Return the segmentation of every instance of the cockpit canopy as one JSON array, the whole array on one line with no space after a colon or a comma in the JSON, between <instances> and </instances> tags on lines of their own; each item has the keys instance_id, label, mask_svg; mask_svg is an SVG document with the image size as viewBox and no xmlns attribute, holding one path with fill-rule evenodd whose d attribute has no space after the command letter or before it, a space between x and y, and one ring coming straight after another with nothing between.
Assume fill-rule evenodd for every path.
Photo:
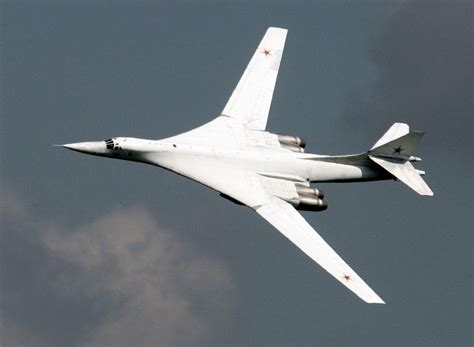
<instances>
[{"instance_id":1,"label":"cockpit canopy","mask_svg":"<svg viewBox=\"0 0 474 347\"><path fill-rule=\"evenodd\" d=\"M108 139L106 140L105 141L107 150L108 149L113 149L114 147L114 143L113 139Z\"/></svg>"},{"instance_id":2,"label":"cockpit canopy","mask_svg":"<svg viewBox=\"0 0 474 347\"><path fill-rule=\"evenodd\" d=\"M105 140L107 150L108 149L121 149L121 148L118 142L115 138L113 138Z\"/></svg>"}]
</instances>

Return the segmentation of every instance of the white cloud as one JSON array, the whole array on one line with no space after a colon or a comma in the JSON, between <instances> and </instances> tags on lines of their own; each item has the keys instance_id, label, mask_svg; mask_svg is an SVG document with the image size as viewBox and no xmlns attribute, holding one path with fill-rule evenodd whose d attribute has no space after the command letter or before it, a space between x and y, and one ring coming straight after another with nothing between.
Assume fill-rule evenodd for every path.
<instances>
[{"instance_id":1,"label":"white cloud","mask_svg":"<svg viewBox=\"0 0 474 347\"><path fill-rule=\"evenodd\" d=\"M31 233L38 236L36 241L45 253L54 259L53 264L40 280L48 283L47 289L53 292L52 298L61 304L78 303L80 308L64 319L70 319L73 315L86 317L95 314L95 325L79 320L77 329L84 333L69 343L84 343L94 345L162 345L207 342L218 331L219 323L225 321L234 297L232 279L226 269L218 260L202 255L187 242L179 239L170 231L160 226L152 215L143 207L120 208L91 222L71 230L49 223L27 222L34 217L14 199L3 198L2 208L8 208L13 200L7 222L18 225L24 229L39 227ZM22 331L23 335L33 336L39 332L28 332L29 326L19 320L9 330ZM1 315L8 321L10 312L4 309ZM39 336L37 341L48 342L48 336ZM43 228L38 225L50 225ZM41 262L40 256L36 261Z\"/></svg>"}]
</instances>

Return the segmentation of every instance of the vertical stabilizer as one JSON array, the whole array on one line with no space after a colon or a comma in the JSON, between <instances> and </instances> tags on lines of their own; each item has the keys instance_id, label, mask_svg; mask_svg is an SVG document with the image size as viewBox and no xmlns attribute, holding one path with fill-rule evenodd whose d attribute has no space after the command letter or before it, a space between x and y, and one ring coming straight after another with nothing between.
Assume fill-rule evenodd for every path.
<instances>
[{"instance_id":1,"label":"vertical stabilizer","mask_svg":"<svg viewBox=\"0 0 474 347\"><path fill-rule=\"evenodd\" d=\"M409 133L409 127L407 124L403 123L394 123L378 141L372 146L371 150L375 148L383 145L396 139Z\"/></svg>"},{"instance_id":2,"label":"vertical stabilizer","mask_svg":"<svg viewBox=\"0 0 474 347\"><path fill-rule=\"evenodd\" d=\"M409 132L408 134L404 135L382 145L372 148L369 152L370 155L375 155L401 158L402 157L407 157L414 156L417 146L424 134L423 132Z\"/></svg>"},{"instance_id":3,"label":"vertical stabilizer","mask_svg":"<svg viewBox=\"0 0 474 347\"><path fill-rule=\"evenodd\" d=\"M386 170L396 178L404 183L419 194L424 195L432 196L433 192L419 174L424 172L418 170L412 165L411 161L421 161L421 159L414 156L418 144L424 134L423 132L409 131L408 125L403 123L394 123L390 129L384 134L368 152L368 157L374 162Z\"/></svg>"}]
</instances>

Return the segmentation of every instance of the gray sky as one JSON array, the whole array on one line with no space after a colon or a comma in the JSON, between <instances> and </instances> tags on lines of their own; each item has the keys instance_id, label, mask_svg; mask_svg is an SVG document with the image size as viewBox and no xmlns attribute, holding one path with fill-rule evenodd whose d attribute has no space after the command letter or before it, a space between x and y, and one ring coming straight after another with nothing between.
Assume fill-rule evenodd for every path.
<instances>
[{"instance_id":1,"label":"gray sky","mask_svg":"<svg viewBox=\"0 0 474 347\"><path fill-rule=\"evenodd\" d=\"M80 345L239 344L414 345L471 346L472 342L472 132L473 89L472 6L469 1L318 2L143 2L5 1L1 5L1 135L0 344L17 346ZM413 129L427 131L418 154L425 159L419 165L436 195L432 198L420 197L398 182L319 185L326 193L330 209L322 213L304 213L305 217L388 304L380 306L363 303L251 211L219 198L215 192L159 168L81 155L49 146L54 143L99 140L114 136L163 138L203 124L219 114L268 25L286 27L289 33L268 125L270 131L304 136L312 153L338 154L360 152L369 148L394 121L408 122Z\"/></svg>"}]
</instances>

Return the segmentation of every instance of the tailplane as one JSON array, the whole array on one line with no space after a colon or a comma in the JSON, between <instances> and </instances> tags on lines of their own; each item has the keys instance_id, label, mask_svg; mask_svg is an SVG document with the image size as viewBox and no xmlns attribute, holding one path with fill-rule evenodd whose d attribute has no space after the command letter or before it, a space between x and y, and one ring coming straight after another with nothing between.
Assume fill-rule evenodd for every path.
<instances>
[{"instance_id":1,"label":"tailplane","mask_svg":"<svg viewBox=\"0 0 474 347\"><path fill-rule=\"evenodd\" d=\"M431 196L434 194L421 176L425 172L415 169L411 162L422 160L414 155L417 145L423 136L424 132L410 132L407 124L401 123L395 123L376 143L367 154L372 161L379 165L419 194Z\"/></svg>"}]
</instances>

